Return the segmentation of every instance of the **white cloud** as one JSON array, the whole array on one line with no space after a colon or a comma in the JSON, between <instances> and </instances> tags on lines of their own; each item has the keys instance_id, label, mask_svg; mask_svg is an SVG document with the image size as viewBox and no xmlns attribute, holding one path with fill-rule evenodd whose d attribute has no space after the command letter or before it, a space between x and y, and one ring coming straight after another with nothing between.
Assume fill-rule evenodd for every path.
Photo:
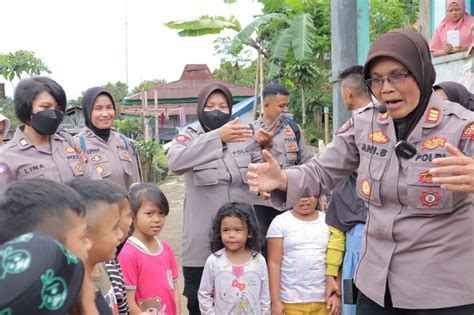
<instances>
[{"instance_id":1,"label":"white cloud","mask_svg":"<svg viewBox=\"0 0 474 315\"><path fill-rule=\"evenodd\" d=\"M125 0L83 0L79 1L63 0L2 0L2 16L0 20L0 28L2 32L0 53L7 53L22 49L34 51L52 71L52 77L65 88L68 98L76 98L81 92L89 87L117 81L125 82ZM132 88L142 81L161 78L171 81L178 80L185 65L191 63L206 63L213 70L218 66L219 60L214 54L212 42L217 36L207 36L196 38L182 38L177 35L177 31L166 28L163 23L173 20L196 18L203 14L227 16L234 15L244 26L253 20L253 16L261 13L261 4L251 0L240 0L231 5L225 4L223 0L128 0L128 41L129 87ZM13 95L12 85L6 84L7 95Z\"/></svg>"}]
</instances>

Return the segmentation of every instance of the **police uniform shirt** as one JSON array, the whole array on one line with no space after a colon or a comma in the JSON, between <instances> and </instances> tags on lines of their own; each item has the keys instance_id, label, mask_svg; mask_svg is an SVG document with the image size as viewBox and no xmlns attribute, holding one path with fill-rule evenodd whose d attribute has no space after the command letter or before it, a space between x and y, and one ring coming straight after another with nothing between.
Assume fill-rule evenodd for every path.
<instances>
[{"instance_id":1,"label":"police uniform shirt","mask_svg":"<svg viewBox=\"0 0 474 315\"><path fill-rule=\"evenodd\" d=\"M65 182L79 176L83 176L93 178L100 178L96 172L91 168L86 156L70 135L66 133L58 132L50 137L50 147L43 147L32 144L24 134L22 130L23 126L18 126L12 139L0 149L0 190L5 190L10 183L14 181L23 179L42 178L49 179L58 182Z\"/></svg>"},{"instance_id":2,"label":"police uniform shirt","mask_svg":"<svg viewBox=\"0 0 474 315\"><path fill-rule=\"evenodd\" d=\"M75 136L76 142L80 144L83 149L86 153L94 169L99 173L102 178L109 180L123 187L127 190L135 182L140 181L136 154L131 141L118 133L111 130L107 143L102 139L93 133L87 126L81 133Z\"/></svg>"},{"instance_id":3,"label":"police uniform shirt","mask_svg":"<svg viewBox=\"0 0 474 315\"><path fill-rule=\"evenodd\" d=\"M393 146L397 143L393 119L386 114L380 114L371 106L353 116L336 134L333 141L324 152L304 166L287 170L288 180L286 203L292 204L302 196L321 194L332 189L336 183L358 168L356 191L368 206L369 212L359 265L356 274L356 285L366 296L380 305L384 304L385 289L388 282L393 307L408 309L435 309L474 304L474 240L473 225L474 219L473 194L448 192L433 182L428 170L434 166L433 158L449 156L444 144L449 143L460 149L466 156L474 157L474 114L458 104L442 100L433 92L426 109L407 141L416 147L417 153L410 159L399 158ZM272 193L272 202L282 202L282 194Z\"/></svg>"},{"instance_id":4,"label":"police uniform shirt","mask_svg":"<svg viewBox=\"0 0 474 315\"><path fill-rule=\"evenodd\" d=\"M269 150L279 163L282 168L284 169L297 164L298 151L300 151L301 164L305 163L311 159L314 154L309 149L305 142L305 141L302 129L300 128L301 135L298 143L295 133L287 122L285 126L277 131L273 138L273 144L271 149ZM257 120L252 123L254 130L256 131L260 129L268 130L268 129L263 120L263 116L260 116Z\"/></svg>"}]
</instances>

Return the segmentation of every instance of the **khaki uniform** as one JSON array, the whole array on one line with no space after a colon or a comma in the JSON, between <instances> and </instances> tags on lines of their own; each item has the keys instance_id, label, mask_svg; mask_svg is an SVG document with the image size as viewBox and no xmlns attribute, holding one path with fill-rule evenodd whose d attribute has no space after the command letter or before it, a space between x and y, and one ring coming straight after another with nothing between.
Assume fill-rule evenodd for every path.
<instances>
[{"instance_id":1,"label":"khaki uniform","mask_svg":"<svg viewBox=\"0 0 474 315\"><path fill-rule=\"evenodd\" d=\"M255 204L259 198L249 192L246 176L248 164L254 161L261 161L261 153L252 153L253 157L246 151L244 142L223 144L220 135L220 129L215 130L205 133L200 126L196 129L189 127L175 137L174 142L170 148L167 155L169 169L175 173L184 175L186 189L185 193L182 250L182 258L183 266L190 267L203 267L208 257L211 253L209 248L211 227L212 219L223 204L230 202L243 202Z\"/></svg>"},{"instance_id":2,"label":"khaki uniform","mask_svg":"<svg viewBox=\"0 0 474 315\"><path fill-rule=\"evenodd\" d=\"M358 168L357 191L360 197L365 200L369 208L360 261L356 274L356 285L367 297L382 306L387 282L394 307L409 309L428 309L452 307L474 303L474 223L473 194L447 192L432 182L426 171L433 167L432 158L450 156L444 147L447 142L457 147L470 157L474 155L474 114L457 104L441 100L434 92L424 114L407 140L417 148L417 154L410 159L399 158L395 152L396 137L393 120L386 114L380 114L371 106L356 113L337 133L333 141L323 153L314 158L306 165L288 170L288 188L285 203L292 204L301 196L318 195L332 189L336 183ZM276 203L284 198L279 191L272 195L272 202Z\"/></svg>"},{"instance_id":3,"label":"khaki uniform","mask_svg":"<svg viewBox=\"0 0 474 315\"><path fill-rule=\"evenodd\" d=\"M59 132L51 136L50 147L46 148L33 145L24 134L20 126L18 127L12 139L0 149L0 190L5 190L9 184L15 181L23 179L44 178L63 183L76 177L83 176L95 179L100 179L100 177L91 166L86 156L75 142L73 138L67 133Z\"/></svg>"},{"instance_id":4,"label":"khaki uniform","mask_svg":"<svg viewBox=\"0 0 474 315\"><path fill-rule=\"evenodd\" d=\"M298 143L296 137L296 136L293 130L289 124L286 124L286 126L279 130L274 136L272 148L269 150L277 160L284 170L285 169L297 164L297 158L299 150L300 152L300 163L303 164L310 160L314 154L309 149L305 142L303 132L300 127L301 136ZM257 120L252 122L253 129L256 131L260 129L267 129L261 115Z\"/></svg>"},{"instance_id":5,"label":"khaki uniform","mask_svg":"<svg viewBox=\"0 0 474 315\"><path fill-rule=\"evenodd\" d=\"M87 126L82 132L75 136L75 140L83 147L84 145L81 141L85 142L85 151L96 171L100 174L102 178L107 179L123 187L128 190L132 183L140 182L136 153L130 141L115 131L111 131L108 141L108 143L93 133Z\"/></svg>"}]
</instances>

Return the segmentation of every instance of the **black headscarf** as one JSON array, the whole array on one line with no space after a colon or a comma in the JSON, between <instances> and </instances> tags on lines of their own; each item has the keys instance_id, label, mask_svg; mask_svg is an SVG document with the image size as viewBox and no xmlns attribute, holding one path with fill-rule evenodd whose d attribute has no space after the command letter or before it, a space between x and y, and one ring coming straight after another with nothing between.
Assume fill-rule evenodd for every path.
<instances>
[{"instance_id":1,"label":"black headscarf","mask_svg":"<svg viewBox=\"0 0 474 315\"><path fill-rule=\"evenodd\" d=\"M207 101L211 94L217 91L222 92L225 96L229 109L229 118L232 115L233 99L232 95L229 89L223 85L219 83L213 83L204 87L199 94L198 98L197 113L198 119L203 129L206 130L208 129L203 125L203 119L202 115L203 109Z\"/></svg>"},{"instance_id":2,"label":"black headscarf","mask_svg":"<svg viewBox=\"0 0 474 315\"><path fill-rule=\"evenodd\" d=\"M415 109L405 117L400 119L394 120L397 131L398 139L406 139L414 128L422 116L427 106L432 93L432 87L436 78L436 73L431 61L431 57L428 44L422 36L416 31L405 29L397 29L384 34L375 40L368 54L368 57L364 66L364 79L370 78L370 71L374 60L379 57L391 57L403 64L414 78L420 91L420 97L419 102Z\"/></svg>"},{"instance_id":3,"label":"black headscarf","mask_svg":"<svg viewBox=\"0 0 474 315\"><path fill-rule=\"evenodd\" d=\"M82 101L83 109L83 113L85 121L85 125L90 129L98 136L106 142L107 142L110 135L110 128L106 129L100 129L93 125L91 118L94 103L96 99L99 95L107 95L111 100L115 111L116 109L115 104L112 95L105 89L101 87L93 87L86 90L83 95Z\"/></svg>"},{"instance_id":4,"label":"black headscarf","mask_svg":"<svg viewBox=\"0 0 474 315\"><path fill-rule=\"evenodd\" d=\"M449 100L450 101L458 103L469 110L474 111L474 94L469 92L465 86L456 82L442 82L435 86L434 85L434 89L441 88L446 94Z\"/></svg>"}]
</instances>

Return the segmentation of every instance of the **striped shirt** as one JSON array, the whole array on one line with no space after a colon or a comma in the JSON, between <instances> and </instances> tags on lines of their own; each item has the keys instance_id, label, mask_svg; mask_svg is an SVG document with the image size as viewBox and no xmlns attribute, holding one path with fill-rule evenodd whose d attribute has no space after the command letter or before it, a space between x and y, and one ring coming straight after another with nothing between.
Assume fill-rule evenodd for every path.
<instances>
[{"instance_id":1,"label":"striped shirt","mask_svg":"<svg viewBox=\"0 0 474 315\"><path fill-rule=\"evenodd\" d=\"M115 259L106 263L106 269L117 300L119 312L120 315L129 315L129 309L127 297L127 292L125 286L123 277L122 270L118 261Z\"/></svg>"}]
</instances>

